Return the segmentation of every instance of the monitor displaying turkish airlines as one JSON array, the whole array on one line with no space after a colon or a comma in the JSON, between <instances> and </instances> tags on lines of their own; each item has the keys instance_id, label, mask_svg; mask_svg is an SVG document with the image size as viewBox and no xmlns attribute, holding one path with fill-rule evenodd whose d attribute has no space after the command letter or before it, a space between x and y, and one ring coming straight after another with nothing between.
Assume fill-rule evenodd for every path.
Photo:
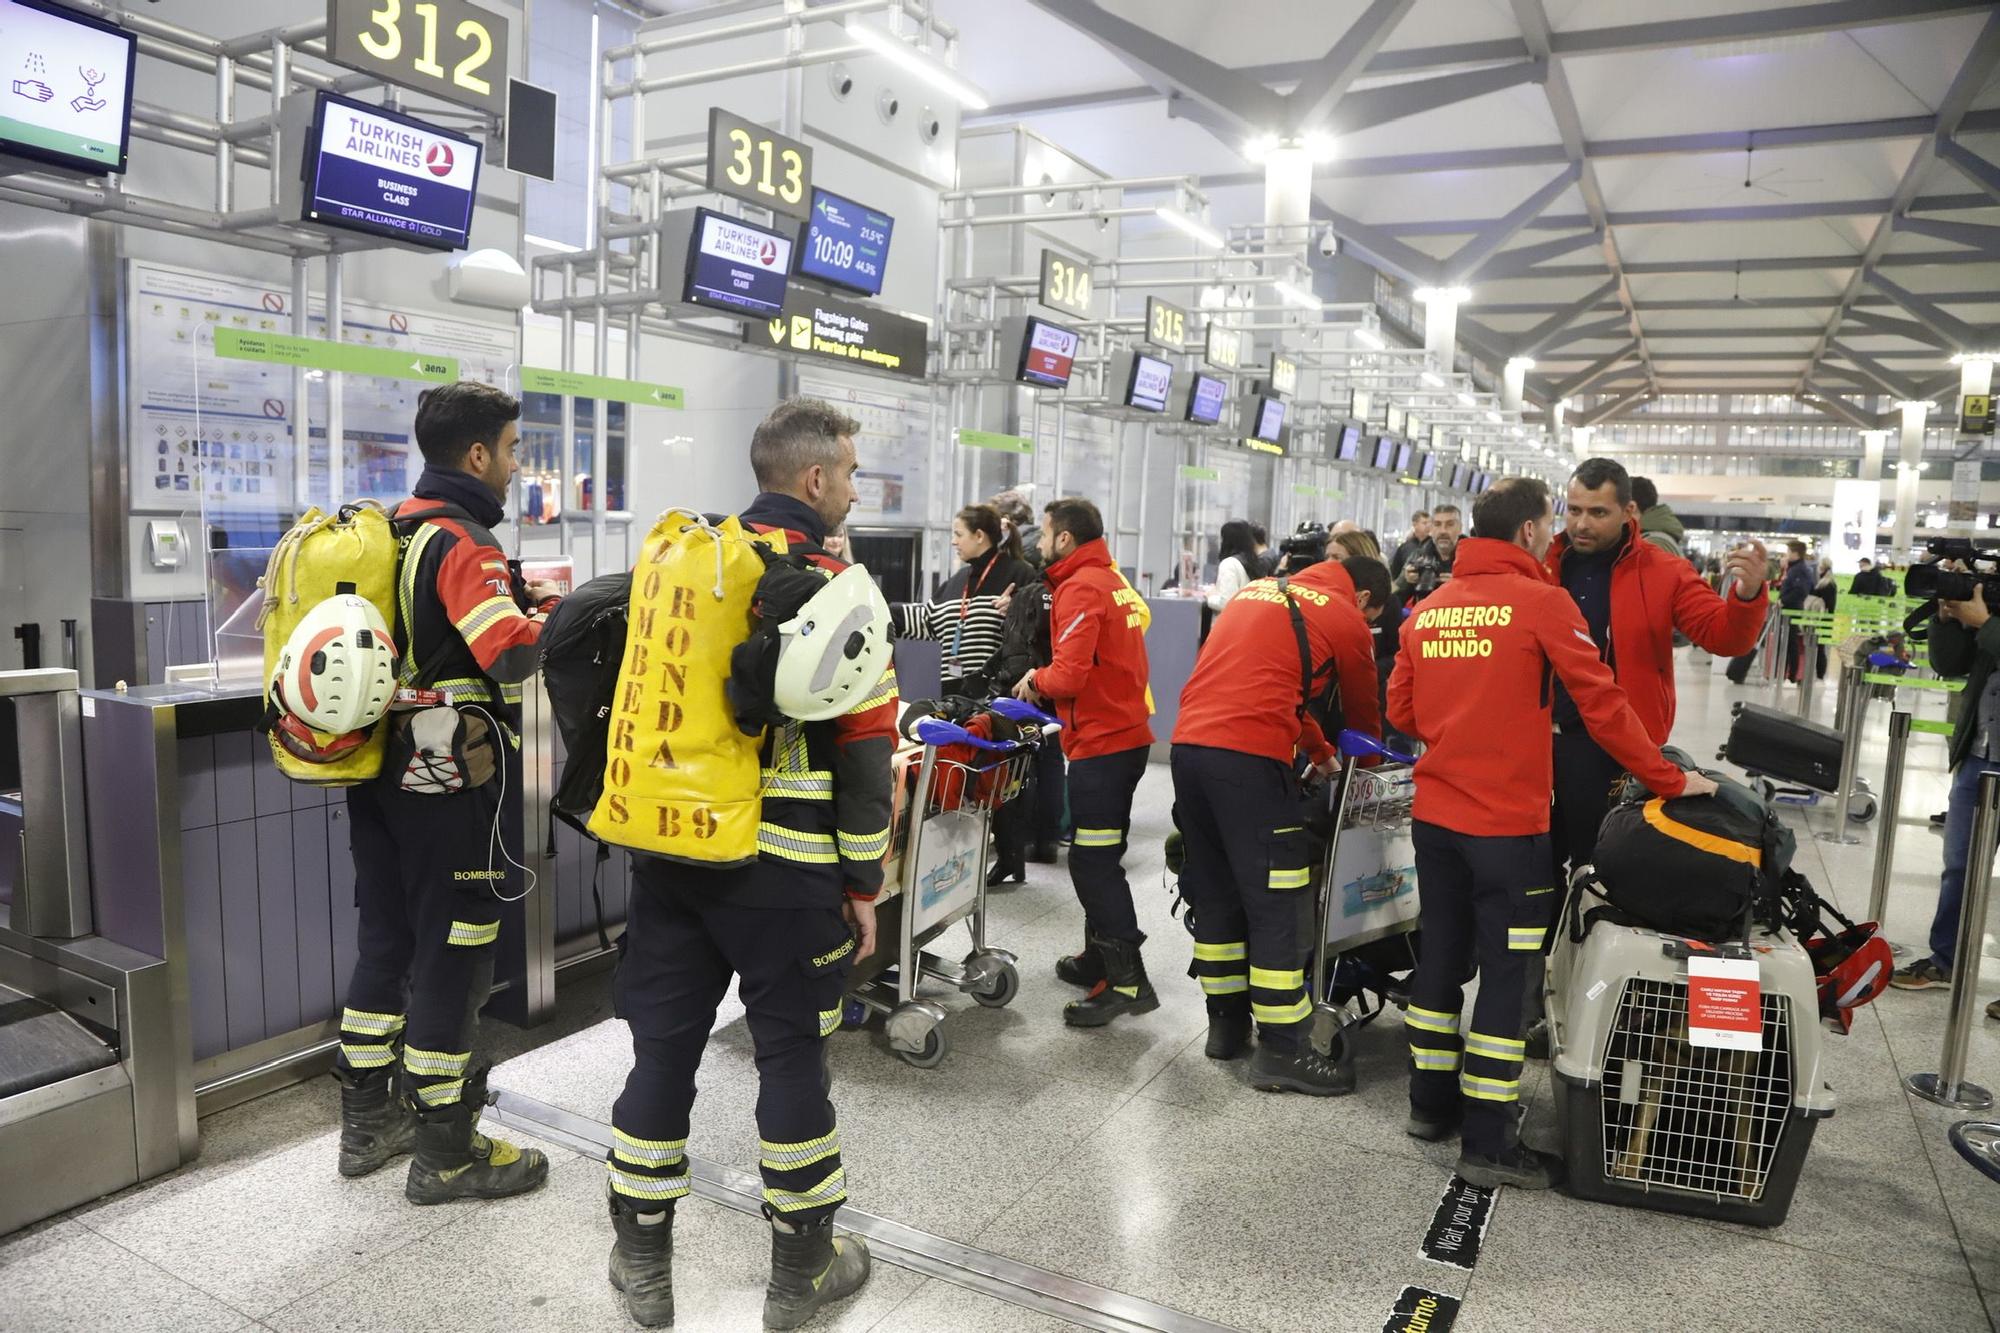
<instances>
[{"instance_id":1,"label":"monitor displaying turkish airlines","mask_svg":"<svg viewBox=\"0 0 2000 1333\"><path fill-rule=\"evenodd\" d=\"M1409 472L1414 448L1413 444L1407 441L1401 441L1397 446L1393 470L1403 474Z\"/></svg>"},{"instance_id":2,"label":"monitor displaying turkish airlines","mask_svg":"<svg viewBox=\"0 0 2000 1333\"><path fill-rule=\"evenodd\" d=\"M1357 461L1359 454L1361 427L1357 424L1349 423L1342 428L1337 448L1336 461L1351 462Z\"/></svg>"},{"instance_id":3,"label":"monitor displaying turkish airlines","mask_svg":"<svg viewBox=\"0 0 2000 1333\"><path fill-rule=\"evenodd\" d=\"M1080 333L1038 318L1031 317L1026 320L1026 331L1017 367L1017 380L1044 387L1063 388L1068 384L1080 345Z\"/></svg>"},{"instance_id":4,"label":"monitor displaying turkish airlines","mask_svg":"<svg viewBox=\"0 0 2000 1333\"><path fill-rule=\"evenodd\" d=\"M1193 378L1187 406L1186 419L1197 424L1214 425L1220 421L1227 397L1228 381L1219 377L1197 374Z\"/></svg>"},{"instance_id":5,"label":"monitor displaying turkish airlines","mask_svg":"<svg viewBox=\"0 0 2000 1333\"><path fill-rule=\"evenodd\" d=\"M767 319L781 314L785 300L794 243L793 237L706 209L697 209L689 250L684 295L685 302Z\"/></svg>"},{"instance_id":6,"label":"monitor displaying turkish airlines","mask_svg":"<svg viewBox=\"0 0 2000 1333\"><path fill-rule=\"evenodd\" d=\"M304 163L303 219L441 251L467 247L482 156L479 142L394 112L324 92L319 94Z\"/></svg>"},{"instance_id":7,"label":"monitor displaying turkish airlines","mask_svg":"<svg viewBox=\"0 0 2000 1333\"><path fill-rule=\"evenodd\" d=\"M1387 435L1377 436L1371 465L1377 469L1387 470L1393 465L1397 441L1392 437Z\"/></svg>"},{"instance_id":8,"label":"monitor displaying turkish airlines","mask_svg":"<svg viewBox=\"0 0 2000 1333\"><path fill-rule=\"evenodd\" d=\"M1251 433L1252 438L1265 443L1279 443L1286 417L1286 404L1280 399L1273 397L1263 397L1259 401L1254 428Z\"/></svg>"},{"instance_id":9,"label":"monitor displaying turkish airlines","mask_svg":"<svg viewBox=\"0 0 2000 1333\"><path fill-rule=\"evenodd\" d=\"M1150 412L1165 412L1172 379L1172 365L1163 359L1137 354L1133 358L1130 383L1127 387L1126 406Z\"/></svg>"}]
</instances>

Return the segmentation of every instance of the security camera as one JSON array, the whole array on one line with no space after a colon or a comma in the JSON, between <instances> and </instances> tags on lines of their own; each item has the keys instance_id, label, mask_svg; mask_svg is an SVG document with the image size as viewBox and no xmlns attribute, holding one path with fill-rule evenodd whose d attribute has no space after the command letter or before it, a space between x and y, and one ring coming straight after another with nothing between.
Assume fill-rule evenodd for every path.
<instances>
[{"instance_id":1,"label":"security camera","mask_svg":"<svg viewBox=\"0 0 2000 1333\"><path fill-rule=\"evenodd\" d=\"M1318 240L1318 251L1321 256L1330 258L1337 254L1339 248L1337 236L1332 228L1327 228L1321 234Z\"/></svg>"}]
</instances>

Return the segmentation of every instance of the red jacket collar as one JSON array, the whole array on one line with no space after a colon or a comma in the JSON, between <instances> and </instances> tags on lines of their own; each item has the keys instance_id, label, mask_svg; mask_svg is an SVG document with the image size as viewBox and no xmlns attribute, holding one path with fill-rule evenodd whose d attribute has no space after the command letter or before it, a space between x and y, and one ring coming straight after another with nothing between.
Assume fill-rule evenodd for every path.
<instances>
[{"instance_id":1,"label":"red jacket collar","mask_svg":"<svg viewBox=\"0 0 2000 1333\"><path fill-rule=\"evenodd\" d=\"M1561 561L1572 548L1566 531L1557 535L1552 544L1545 563L1552 578L1559 582ZM1619 564L1632 557L1642 540L1639 520L1628 518L1626 526L1626 538L1612 564Z\"/></svg>"},{"instance_id":2,"label":"red jacket collar","mask_svg":"<svg viewBox=\"0 0 2000 1333\"><path fill-rule=\"evenodd\" d=\"M1322 560L1310 566L1296 575L1289 577L1289 583L1312 588L1351 603L1355 596L1355 588L1351 577L1337 560Z\"/></svg>"},{"instance_id":3,"label":"red jacket collar","mask_svg":"<svg viewBox=\"0 0 2000 1333\"><path fill-rule=\"evenodd\" d=\"M1114 566L1108 547L1103 537L1078 546L1070 555L1050 565L1045 572L1052 587L1063 583L1083 569L1094 567L1108 568Z\"/></svg>"},{"instance_id":4,"label":"red jacket collar","mask_svg":"<svg viewBox=\"0 0 2000 1333\"><path fill-rule=\"evenodd\" d=\"M1459 541L1452 567L1453 578L1497 574L1513 574L1546 583L1552 581L1547 568L1535 560L1531 553L1511 542L1489 539L1466 537Z\"/></svg>"}]
</instances>

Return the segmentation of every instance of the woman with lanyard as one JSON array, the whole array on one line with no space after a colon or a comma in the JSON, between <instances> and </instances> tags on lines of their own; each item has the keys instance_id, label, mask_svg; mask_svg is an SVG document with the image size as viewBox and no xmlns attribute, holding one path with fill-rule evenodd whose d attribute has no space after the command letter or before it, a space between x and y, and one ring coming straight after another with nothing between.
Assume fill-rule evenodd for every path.
<instances>
[{"instance_id":1,"label":"woman with lanyard","mask_svg":"<svg viewBox=\"0 0 2000 1333\"><path fill-rule=\"evenodd\" d=\"M1019 539L1005 532L999 513L991 505L979 504L962 509L954 519L952 545L963 566L946 581L928 602L892 606L894 635L899 638L930 640L940 644L942 689L945 694L984 698L987 689L981 670L1003 643L1004 608L995 604L1003 595L1037 577L1021 557Z\"/></svg>"}]
</instances>

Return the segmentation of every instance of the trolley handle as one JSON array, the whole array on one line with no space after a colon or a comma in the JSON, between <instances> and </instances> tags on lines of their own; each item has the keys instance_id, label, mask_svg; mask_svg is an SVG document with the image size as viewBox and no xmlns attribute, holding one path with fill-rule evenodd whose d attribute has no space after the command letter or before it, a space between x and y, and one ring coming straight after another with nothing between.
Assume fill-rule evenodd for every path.
<instances>
[{"instance_id":1,"label":"trolley handle","mask_svg":"<svg viewBox=\"0 0 2000 1333\"><path fill-rule=\"evenodd\" d=\"M1033 723L1043 726L1061 727L1057 717L1043 711L1027 701L1011 697L998 697L987 706L994 712L1016 723Z\"/></svg>"},{"instance_id":2,"label":"trolley handle","mask_svg":"<svg viewBox=\"0 0 2000 1333\"><path fill-rule=\"evenodd\" d=\"M933 717L925 717L917 721L913 729L917 740L929 746L963 744L978 749L1008 755L1022 747L1018 742L993 740L975 735L961 726Z\"/></svg>"},{"instance_id":3,"label":"trolley handle","mask_svg":"<svg viewBox=\"0 0 2000 1333\"><path fill-rule=\"evenodd\" d=\"M1417 763L1416 757L1398 751L1366 733L1352 729L1343 729L1338 735L1337 748L1342 757L1350 759L1365 757L1375 757L1385 759L1392 763L1407 765Z\"/></svg>"}]
</instances>

